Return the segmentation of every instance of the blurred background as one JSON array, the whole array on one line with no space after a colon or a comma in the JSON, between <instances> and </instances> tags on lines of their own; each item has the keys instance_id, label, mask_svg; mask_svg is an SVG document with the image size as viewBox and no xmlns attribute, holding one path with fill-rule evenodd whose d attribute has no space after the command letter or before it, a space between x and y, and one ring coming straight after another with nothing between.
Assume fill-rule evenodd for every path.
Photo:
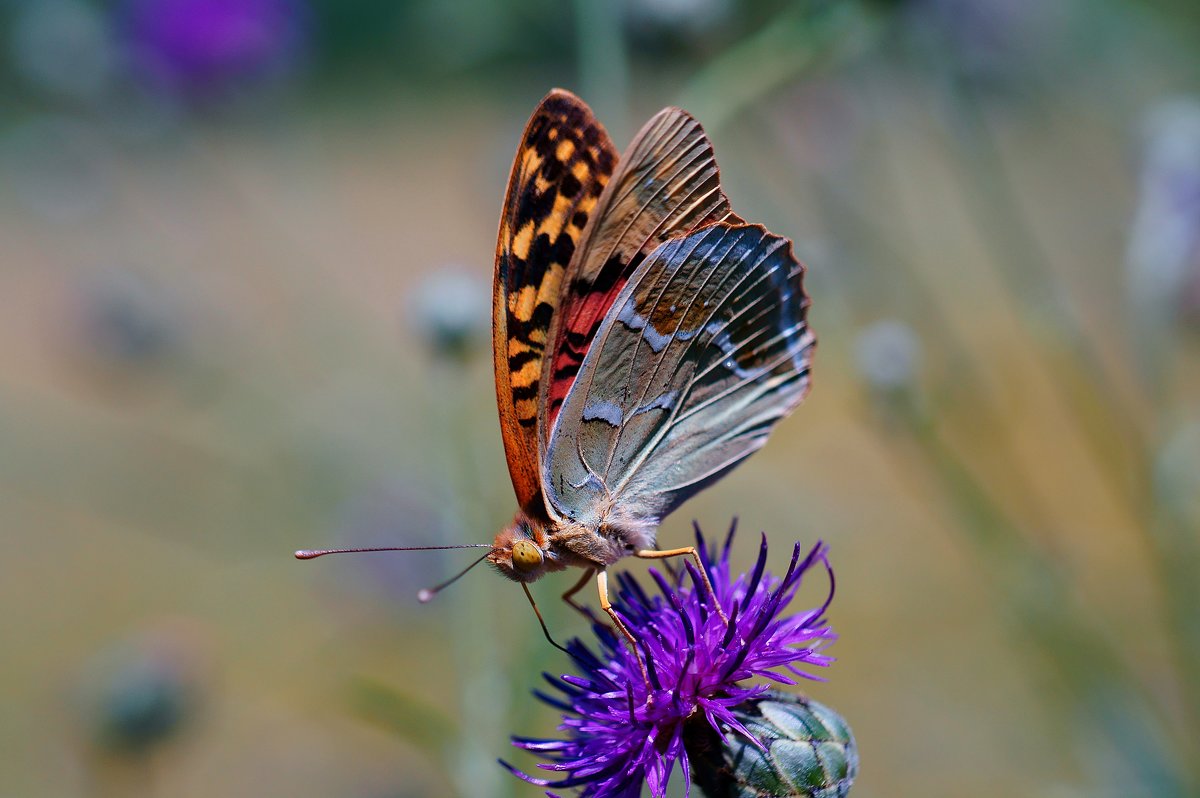
<instances>
[{"instance_id":1,"label":"blurred background","mask_svg":"<svg viewBox=\"0 0 1200 798\"><path fill-rule=\"evenodd\" d=\"M829 617L841 635L827 681L805 687L851 722L862 750L857 796L1179 796L1200 794L1200 84L1200 7L1184 0L913 0L887 3L760 0L410 0L5 0L0 10L0 462L0 794L18 796L526 796L540 793L500 770L496 757L531 765L508 745L508 735L552 736L556 716L530 697L542 671L566 672L565 657L545 644L519 590L481 570L424 607L415 594L468 562L453 552L293 561L293 548L488 541L515 509L498 433L489 354L490 282L499 206L519 131L540 97L555 85L580 93L622 146L650 114L668 103L687 107L709 130L736 210L793 239L806 263L819 345L813 395L761 453L666 522L662 543L684 545L693 518L715 536L740 516L742 565L765 529L779 568L793 540L830 541L839 589ZM558 605L569 574L534 585L558 637L587 633L581 620Z\"/></svg>"}]
</instances>

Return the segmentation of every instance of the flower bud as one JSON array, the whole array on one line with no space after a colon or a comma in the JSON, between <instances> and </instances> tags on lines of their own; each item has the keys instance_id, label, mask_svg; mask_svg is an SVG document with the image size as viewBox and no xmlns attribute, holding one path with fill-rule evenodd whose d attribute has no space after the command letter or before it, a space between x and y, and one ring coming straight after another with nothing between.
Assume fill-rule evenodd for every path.
<instances>
[{"instance_id":1,"label":"flower bud","mask_svg":"<svg viewBox=\"0 0 1200 798\"><path fill-rule=\"evenodd\" d=\"M736 719L762 744L761 748L728 725L722 725L723 741L705 721L693 723L685 734L685 742L692 767L692 780L708 798L839 798L848 795L858 770L858 753L850 728L840 716L830 708L802 696L770 690L733 709Z\"/></svg>"}]
</instances>

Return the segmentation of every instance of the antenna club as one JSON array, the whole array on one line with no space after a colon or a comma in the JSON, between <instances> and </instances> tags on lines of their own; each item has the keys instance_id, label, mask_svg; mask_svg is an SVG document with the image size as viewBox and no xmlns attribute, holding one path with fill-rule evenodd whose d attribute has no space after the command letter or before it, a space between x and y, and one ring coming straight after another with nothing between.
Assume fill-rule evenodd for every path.
<instances>
[{"instance_id":1,"label":"antenna club","mask_svg":"<svg viewBox=\"0 0 1200 798\"><path fill-rule=\"evenodd\" d=\"M418 590L417 597L419 603L424 604L429 603L436 595L435 591L425 588Z\"/></svg>"},{"instance_id":2,"label":"antenna club","mask_svg":"<svg viewBox=\"0 0 1200 798\"><path fill-rule=\"evenodd\" d=\"M294 552L295 559L304 560L314 559L322 555L324 552L313 550L298 550Z\"/></svg>"}]
</instances>

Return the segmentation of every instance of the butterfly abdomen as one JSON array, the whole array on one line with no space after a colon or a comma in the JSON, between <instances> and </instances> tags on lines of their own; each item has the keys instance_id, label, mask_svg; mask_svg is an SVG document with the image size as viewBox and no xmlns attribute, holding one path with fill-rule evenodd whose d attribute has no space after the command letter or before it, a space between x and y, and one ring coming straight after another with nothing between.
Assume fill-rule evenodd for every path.
<instances>
[{"instance_id":1,"label":"butterfly abdomen","mask_svg":"<svg viewBox=\"0 0 1200 798\"><path fill-rule=\"evenodd\" d=\"M618 513L614 513L598 524L567 524L551 534L551 545L561 550L565 550L593 567L603 568L639 551L656 548L655 525L642 520L618 518Z\"/></svg>"}]
</instances>

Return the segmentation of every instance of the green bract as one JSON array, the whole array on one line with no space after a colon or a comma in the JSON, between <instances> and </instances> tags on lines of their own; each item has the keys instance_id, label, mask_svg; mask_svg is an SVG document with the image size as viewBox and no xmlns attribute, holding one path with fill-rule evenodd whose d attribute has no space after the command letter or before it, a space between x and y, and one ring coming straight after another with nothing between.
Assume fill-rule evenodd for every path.
<instances>
[{"instance_id":1,"label":"green bract","mask_svg":"<svg viewBox=\"0 0 1200 798\"><path fill-rule=\"evenodd\" d=\"M732 729L722 729L727 737L723 743L706 723L698 721L684 738L693 767L692 778L708 798L839 798L848 795L858 769L857 748L850 728L838 714L826 706L805 697L772 690L735 708L737 718L765 748L766 752Z\"/></svg>"}]
</instances>

